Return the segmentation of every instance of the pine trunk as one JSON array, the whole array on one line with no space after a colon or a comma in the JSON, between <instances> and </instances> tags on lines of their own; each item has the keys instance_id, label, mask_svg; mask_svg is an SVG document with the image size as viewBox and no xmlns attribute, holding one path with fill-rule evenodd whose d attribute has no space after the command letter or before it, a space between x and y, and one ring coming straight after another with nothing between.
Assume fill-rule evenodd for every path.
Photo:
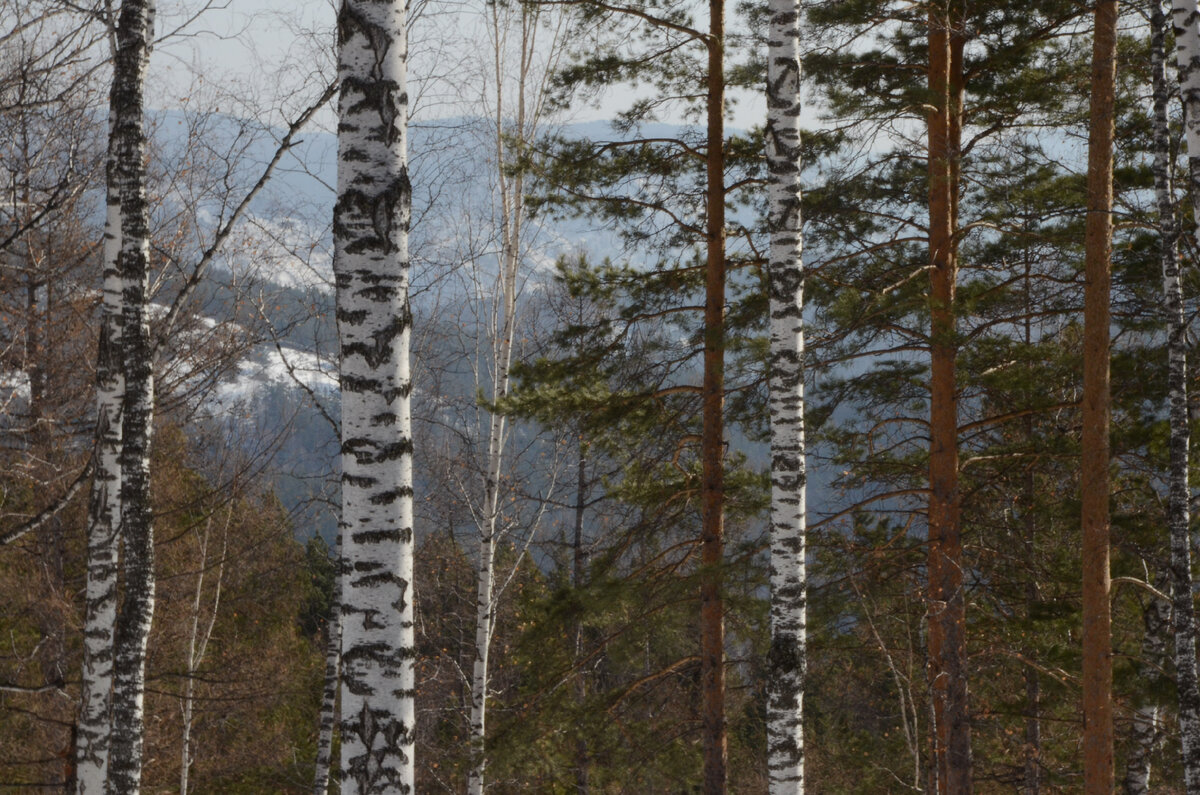
<instances>
[{"instance_id":1,"label":"pine trunk","mask_svg":"<svg viewBox=\"0 0 1200 795\"><path fill-rule=\"evenodd\" d=\"M154 408L153 352L147 319L149 248L145 169L145 144L143 91L153 25L154 0L124 0L118 24L111 107L114 114L113 132L117 148L118 179L121 201L121 241L119 264L122 287L122 353L125 388L122 410L121 483L121 528L124 544L124 596L116 622L112 706L111 753L108 778L110 792L135 794L140 789L144 732L143 709L146 649L155 602L154 544L150 495L150 453Z\"/></svg>"},{"instance_id":2,"label":"pine trunk","mask_svg":"<svg viewBox=\"0 0 1200 795\"><path fill-rule=\"evenodd\" d=\"M702 437L701 620L701 655L703 786L704 795L722 795L727 785L727 735L724 714L725 689L722 569L723 562L724 444L723 416L724 378L724 314L726 273L725 250L724 131L724 0L709 0L710 28L707 40L708 62L706 115L707 119L707 230L706 286L702 396Z\"/></svg>"},{"instance_id":3,"label":"pine trunk","mask_svg":"<svg viewBox=\"0 0 1200 795\"><path fill-rule=\"evenodd\" d=\"M1186 792L1195 795L1200 792L1200 674L1197 669L1197 636L1189 529L1190 489L1188 467L1190 440L1187 382L1187 342L1181 274L1177 248L1180 232L1175 213L1170 176L1170 146L1167 110L1169 91L1165 77L1165 30L1160 3L1152 0L1155 138L1155 180L1162 234L1162 256L1166 312L1168 325L1168 376L1170 427L1170 470L1168 496L1168 526L1171 542L1172 623L1175 637L1175 659L1180 730ZM1183 105L1193 208L1193 232L1200 241L1200 122L1200 17L1195 0L1174 0L1171 10L1176 40L1178 69Z\"/></svg>"},{"instance_id":4,"label":"pine trunk","mask_svg":"<svg viewBox=\"0 0 1200 795\"><path fill-rule=\"evenodd\" d=\"M338 197L334 215L336 303L341 360L342 420L342 550L345 561L341 712L341 791L346 795L365 793L410 793L414 791L415 655L413 624L413 497L409 351L410 331L408 231L411 215L411 188L407 171L406 6L398 0L343 0L338 16L340 94Z\"/></svg>"},{"instance_id":5,"label":"pine trunk","mask_svg":"<svg viewBox=\"0 0 1200 795\"><path fill-rule=\"evenodd\" d=\"M800 795L804 790L803 702L806 667L806 639L805 498L803 268L802 260L801 181L800 7L798 0L771 0L768 48L767 102L768 117L766 136L769 177L769 203L768 224L771 236L769 266L770 355L771 499L770 538L771 557L770 648L767 687L767 713L769 790L772 795Z\"/></svg>"},{"instance_id":6,"label":"pine trunk","mask_svg":"<svg viewBox=\"0 0 1200 795\"><path fill-rule=\"evenodd\" d=\"M930 399L930 488L928 512L929 673L932 702L932 765L938 793L961 795L972 791L970 728L966 665L965 608L958 472L955 297L957 273L957 217L962 95L962 10L955 4L931 7L929 18L929 89L934 102L928 119L929 217L931 346Z\"/></svg>"},{"instance_id":7,"label":"pine trunk","mask_svg":"<svg viewBox=\"0 0 1200 795\"><path fill-rule=\"evenodd\" d=\"M340 537L335 545L335 568L334 589L330 616L328 620L323 693L319 719L318 738L313 791L315 795L326 795L332 766L332 752L334 729L337 718L336 700L340 681L342 628L341 610L342 600L342 584L345 574Z\"/></svg>"},{"instance_id":8,"label":"pine trunk","mask_svg":"<svg viewBox=\"0 0 1200 795\"><path fill-rule=\"evenodd\" d=\"M1110 794L1114 786L1112 684L1109 543L1109 419L1110 284L1112 232L1114 108L1116 61L1117 0L1099 0L1096 9L1091 88L1091 113L1088 156L1084 316L1081 489L1083 629L1083 736L1084 790L1087 795Z\"/></svg>"},{"instance_id":9,"label":"pine trunk","mask_svg":"<svg viewBox=\"0 0 1200 795\"><path fill-rule=\"evenodd\" d=\"M118 261L121 245L121 219L116 140L113 130L115 115L110 111L109 140L105 167L106 181L106 217L102 250L103 290L96 372L97 415L94 474L87 518L87 571L81 699L75 748L76 792L80 795L105 795L108 762L114 634L117 604L118 530L120 519L120 497L121 405L125 391L121 360L122 290Z\"/></svg>"}]
</instances>

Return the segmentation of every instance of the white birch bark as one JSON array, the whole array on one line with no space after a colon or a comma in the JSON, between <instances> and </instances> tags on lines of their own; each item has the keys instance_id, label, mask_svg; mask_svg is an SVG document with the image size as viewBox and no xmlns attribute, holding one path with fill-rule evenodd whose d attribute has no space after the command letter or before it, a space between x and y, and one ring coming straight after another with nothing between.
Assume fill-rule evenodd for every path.
<instances>
[{"instance_id":1,"label":"white birch bark","mask_svg":"<svg viewBox=\"0 0 1200 795\"><path fill-rule=\"evenodd\" d=\"M1168 376L1170 427L1170 471L1168 493L1168 525L1171 542L1171 566L1173 621L1180 730L1186 792L1200 794L1200 691L1196 655L1196 635L1190 543L1188 530L1190 490L1188 466L1190 440L1187 387L1187 345L1180 268L1175 246L1178 235L1170 184L1169 140L1166 119L1167 92L1164 78L1155 80L1155 179L1163 241L1164 309L1168 325ZM1200 236L1200 203L1195 192L1200 185L1200 20L1196 0L1172 0L1172 19L1176 38L1178 74L1182 95L1193 204L1193 234ZM1161 21L1153 34L1156 40L1163 37ZM1151 50L1165 49L1162 44ZM1156 10L1159 2L1151 0Z\"/></svg>"},{"instance_id":2,"label":"white birch bark","mask_svg":"<svg viewBox=\"0 0 1200 795\"><path fill-rule=\"evenodd\" d=\"M334 210L335 272L342 398L342 551L345 561L341 708L341 791L346 795L365 793L412 793L415 785L414 747L415 703L413 608L413 538L410 332L408 231L411 215L411 188L407 170L406 9L402 0L342 0L337 21L340 78L338 200Z\"/></svg>"},{"instance_id":3,"label":"white birch bark","mask_svg":"<svg viewBox=\"0 0 1200 795\"><path fill-rule=\"evenodd\" d=\"M145 170L145 133L143 119L143 92L153 26L154 0L123 0L119 19L111 105L114 121L121 206L121 246L119 260L122 288L122 357L126 388L122 407L121 486L121 529L124 545L124 598L117 616L112 705L112 729L108 784L110 792L138 793L142 766L145 653L154 607L155 590L153 536L149 499L150 453L154 397L152 350L147 318L149 244Z\"/></svg>"},{"instance_id":4,"label":"white birch bark","mask_svg":"<svg viewBox=\"0 0 1200 795\"><path fill-rule=\"evenodd\" d=\"M332 748L334 728L338 717L336 706L337 691L340 681L342 628L341 611L344 569L340 537L335 546L335 570L334 589L330 615L327 627L327 641L324 679L313 790L314 795L326 795L332 766Z\"/></svg>"},{"instance_id":5,"label":"white birch bark","mask_svg":"<svg viewBox=\"0 0 1200 795\"><path fill-rule=\"evenodd\" d=\"M771 639L767 678L767 714L769 790L772 795L804 793L803 700L806 670L805 469L803 376L804 372L803 285L801 197L800 5L798 0L769 0L767 101L768 223L771 236L769 258L770 363L769 400L771 447L770 581L771 585L770 619Z\"/></svg>"},{"instance_id":6,"label":"white birch bark","mask_svg":"<svg viewBox=\"0 0 1200 795\"><path fill-rule=\"evenodd\" d=\"M121 219L115 144L111 117L106 167L106 217L102 252L103 286L96 374L97 410L94 473L87 520L87 570L81 698L75 749L77 795L104 795L107 773L114 634L117 602L118 530L120 519L120 493L121 405L124 393L124 379L121 364L121 281L117 263L121 244Z\"/></svg>"},{"instance_id":7,"label":"white birch bark","mask_svg":"<svg viewBox=\"0 0 1200 795\"><path fill-rule=\"evenodd\" d=\"M208 644L212 636L220 606L224 569L228 546L228 533L232 515L232 503L227 510L222 533L221 548L215 575L216 579L211 607L206 625L201 629L202 602L205 576L209 566L209 543L211 538L212 520L211 516L206 520L203 534L198 540L199 563L191 614L191 621L186 662L186 679L181 704L181 756L180 795L188 795L190 767L194 759L191 744L191 734L193 726L195 675L205 656Z\"/></svg>"},{"instance_id":8,"label":"white birch bark","mask_svg":"<svg viewBox=\"0 0 1200 795\"><path fill-rule=\"evenodd\" d=\"M505 173L513 160L505 136L514 133L521 142L533 141L541 121L549 69L535 75L540 11L524 5L514 9L503 9L500 4L489 4L487 22L492 41L495 94L492 100L493 142L496 163L499 234L498 300L491 320L490 339L492 369L488 399L493 403L508 396L514 337L517 326L517 294L525 216L523 175ZM475 516L479 537L474 658L471 687L471 708L469 721L471 760L467 790L470 795L482 795L485 787L486 755L486 718L490 649L497 605L495 554L501 531L501 480L505 459L507 430L506 415L488 412L488 440L483 501ZM506 42L513 26L517 27L518 58L513 78L514 98L508 101L504 87L509 79ZM560 16L552 31L551 49L555 48L564 18Z\"/></svg>"},{"instance_id":9,"label":"white birch bark","mask_svg":"<svg viewBox=\"0 0 1200 795\"><path fill-rule=\"evenodd\" d=\"M1163 673L1168 659L1167 638L1171 620L1171 607L1170 602L1152 595L1143 612L1144 632L1141 653L1142 664L1138 666L1138 675L1148 695L1145 700L1135 705L1130 728L1130 749L1127 757L1124 790L1127 795L1146 795L1152 791L1150 785L1153 754L1160 742L1163 730L1157 693L1163 686ZM1169 577L1164 574L1156 578L1155 586L1161 590L1170 590Z\"/></svg>"}]
</instances>

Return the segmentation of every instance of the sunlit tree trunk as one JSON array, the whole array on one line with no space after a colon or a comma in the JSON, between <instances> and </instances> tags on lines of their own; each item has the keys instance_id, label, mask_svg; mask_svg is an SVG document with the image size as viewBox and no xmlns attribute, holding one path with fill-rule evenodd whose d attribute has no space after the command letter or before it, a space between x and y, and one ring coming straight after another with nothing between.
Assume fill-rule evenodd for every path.
<instances>
[{"instance_id":1,"label":"sunlit tree trunk","mask_svg":"<svg viewBox=\"0 0 1200 795\"><path fill-rule=\"evenodd\" d=\"M1200 792L1200 676L1197 669L1197 641L1189 529L1190 487L1188 468L1190 437L1187 384L1187 322L1184 315L1183 292L1177 245L1180 232L1172 199L1170 147L1167 107L1170 93L1165 76L1165 23L1159 1L1152 0L1155 139L1155 183L1160 218L1165 301L1164 308L1168 324L1168 381L1171 431L1168 501L1168 525L1171 541L1171 580L1179 720L1186 791L1194 795ZM1195 0L1174 0L1172 10L1180 88L1183 99L1191 195L1193 202L1193 233L1200 241L1200 203L1196 192L1200 185L1200 17Z\"/></svg>"},{"instance_id":2,"label":"sunlit tree trunk","mask_svg":"<svg viewBox=\"0 0 1200 795\"><path fill-rule=\"evenodd\" d=\"M143 709L146 649L155 602L154 548L150 493L150 449L154 409L153 349L148 324L149 215L146 194L143 90L153 26L154 0L124 0L118 23L111 107L114 118L112 131L117 147L118 184L121 198L121 243L119 261L122 295L122 356L125 386L122 408L121 485L121 528L124 546L124 595L116 623L112 709L111 752L108 779L110 792L136 793L140 787L144 733Z\"/></svg>"},{"instance_id":3,"label":"sunlit tree trunk","mask_svg":"<svg viewBox=\"0 0 1200 795\"><path fill-rule=\"evenodd\" d=\"M340 79L338 197L334 214L334 264L342 397L342 549L344 561L341 720L342 793L413 793L415 705L413 606L413 498L409 347L410 331L408 231L411 215L411 188L407 170L406 7L400 0L342 0L337 22Z\"/></svg>"},{"instance_id":4,"label":"sunlit tree trunk","mask_svg":"<svg viewBox=\"0 0 1200 795\"><path fill-rule=\"evenodd\" d=\"M798 0L771 0L768 41L767 106L768 116L766 137L769 178L769 229L771 234L769 268L770 353L771 501L770 536L771 557L770 648L767 687L768 770L771 795L798 795L804 792L803 703L806 666L806 635L805 504L803 267L802 263L801 182L800 6Z\"/></svg>"},{"instance_id":5,"label":"sunlit tree trunk","mask_svg":"<svg viewBox=\"0 0 1200 795\"><path fill-rule=\"evenodd\" d=\"M94 474L87 519L87 567L81 702L76 738L76 790L79 795L103 795L107 776L114 634L117 607L118 531L120 516L120 495L121 405L124 393L124 378L121 365L122 291L118 260L121 244L121 221L116 139L112 132L114 118L110 118L110 131L106 164L106 216L102 249L103 297L100 313L100 336L96 369L97 407Z\"/></svg>"},{"instance_id":6,"label":"sunlit tree trunk","mask_svg":"<svg viewBox=\"0 0 1200 795\"><path fill-rule=\"evenodd\" d=\"M1113 155L1117 1L1100 0L1096 6L1091 88L1091 113L1088 154L1084 313L1081 484L1083 648L1083 746L1084 790L1087 795L1109 794L1114 785L1112 686L1109 543L1109 418L1110 301L1113 191L1112 173Z\"/></svg>"},{"instance_id":7,"label":"sunlit tree trunk","mask_svg":"<svg viewBox=\"0 0 1200 795\"><path fill-rule=\"evenodd\" d=\"M930 488L928 512L929 672L932 707L933 772L938 793L970 793L972 788L970 728L967 679L966 628L957 439L956 327L955 298L957 275L957 209L963 87L963 7L952 1L930 6L928 39L931 106L928 122L929 211L931 350L930 393Z\"/></svg>"}]
</instances>

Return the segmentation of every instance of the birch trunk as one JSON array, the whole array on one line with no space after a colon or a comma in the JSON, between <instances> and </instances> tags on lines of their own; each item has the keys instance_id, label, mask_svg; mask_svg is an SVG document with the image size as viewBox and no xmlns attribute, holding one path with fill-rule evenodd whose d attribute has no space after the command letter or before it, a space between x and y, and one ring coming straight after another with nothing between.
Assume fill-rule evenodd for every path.
<instances>
[{"instance_id":1,"label":"birch trunk","mask_svg":"<svg viewBox=\"0 0 1200 795\"><path fill-rule=\"evenodd\" d=\"M804 790L803 702L806 668L806 510L806 480L804 426L804 352L801 187L800 0L770 0L767 77L767 155L769 175L769 203L768 224L771 236L769 261L771 481L770 564L771 590L770 613L771 642L767 678L768 788L772 795L800 795Z\"/></svg>"},{"instance_id":2,"label":"birch trunk","mask_svg":"<svg viewBox=\"0 0 1200 795\"><path fill-rule=\"evenodd\" d=\"M1162 232L1162 256L1165 299L1164 308L1168 324L1168 378L1170 413L1170 474L1168 496L1168 526L1171 542L1171 574L1179 719L1186 792L1193 794L1200 793L1200 674L1197 669L1197 638L1189 527L1190 488L1188 468L1190 437L1187 384L1187 344L1181 275L1177 247L1180 231L1171 194L1169 135L1167 120L1168 89L1161 61L1165 61L1164 24L1159 0L1152 0L1153 25L1152 55L1154 59L1155 181ZM1172 14L1177 50L1177 64L1183 104L1193 207L1193 233L1200 241L1200 200L1196 191L1200 185L1200 17L1195 0L1173 0Z\"/></svg>"},{"instance_id":3,"label":"birch trunk","mask_svg":"<svg viewBox=\"0 0 1200 795\"><path fill-rule=\"evenodd\" d=\"M492 317L490 334L492 371L489 399L494 403L508 396L517 320L517 294L525 220L523 173L507 173L514 160L506 137L514 132L519 142L533 142L541 123L549 69L539 76L534 73L540 10L523 4L515 12L519 29L518 58L511 109L504 87L508 78L506 44L512 23L500 4L490 4L487 23L493 46L493 66L496 83L492 119L494 127L492 144L496 159L500 249L499 254L498 305ZM483 503L476 517L479 540L476 605L475 648L471 689L470 735L471 767L468 776L468 794L481 795L486 786L486 719L490 648L497 606L495 555L501 529L501 478L506 454L507 426L505 414L489 413L488 441ZM562 17L556 30L553 23L547 27L555 39L561 32Z\"/></svg>"},{"instance_id":4,"label":"birch trunk","mask_svg":"<svg viewBox=\"0 0 1200 795\"><path fill-rule=\"evenodd\" d=\"M334 213L334 262L342 396L342 513L340 525L346 576L343 583L343 676L341 698L341 790L344 794L414 792L415 654L413 623L413 494L412 463L408 230L411 216L411 188L407 170L406 7L400 0L342 0L337 20L340 76L338 198Z\"/></svg>"},{"instance_id":5,"label":"birch trunk","mask_svg":"<svg viewBox=\"0 0 1200 795\"><path fill-rule=\"evenodd\" d=\"M326 795L332 766L332 747L334 728L338 716L336 706L337 692L340 680L342 627L341 610L343 596L342 582L345 574L340 539L336 542L334 591L327 631L327 641L325 669L313 790L314 795Z\"/></svg>"},{"instance_id":6,"label":"birch trunk","mask_svg":"<svg viewBox=\"0 0 1200 795\"><path fill-rule=\"evenodd\" d=\"M1111 250L1112 242L1113 162L1117 0L1099 0L1096 7L1091 86L1085 262L1081 483L1083 647L1083 767L1085 795L1110 795L1114 786L1111 625L1110 606L1109 523L1110 409L1109 388Z\"/></svg>"},{"instance_id":7,"label":"birch trunk","mask_svg":"<svg viewBox=\"0 0 1200 795\"><path fill-rule=\"evenodd\" d=\"M724 316L726 285L725 241L724 130L725 88L723 68L725 35L724 0L709 0L709 35L705 40L708 58L706 106L707 129L706 156L706 268L702 394L701 485L701 512L700 657L702 700L703 795L723 795L727 785L727 733L724 713L725 689L723 598L724 498Z\"/></svg>"},{"instance_id":8,"label":"birch trunk","mask_svg":"<svg viewBox=\"0 0 1200 795\"><path fill-rule=\"evenodd\" d=\"M480 533L475 636L475 657L472 675L470 729L470 743L472 764L468 779L468 794L479 795L484 791L486 763L486 704L488 683L490 646L495 618L495 554L500 515L500 481L506 442L506 416L499 413L489 413L489 431L483 508L478 527ZM490 398L493 403L508 395L515 323L517 269L520 263L519 240L522 217L522 187L519 175L510 183L504 174L506 159L499 92L495 123L495 145L499 175L501 238L500 265L500 314L493 340L494 371Z\"/></svg>"},{"instance_id":9,"label":"birch trunk","mask_svg":"<svg viewBox=\"0 0 1200 795\"><path fill-rule=\"evenodd\" d=\"M1163 686L1163 676L1168 656L1166 646L1167 633L1171 623L1171 606L1168 601L1152 596L1143 611L1144 632L1141 658L1145 663L1139 666L1138 674L1148 695L1143 703L1136 704L1130 728L1130 749L1127 760L1124 788L1126 795L1145 795L1150 792L1151 758L1161 739L1162 729L1157 693ZM1168 576L1158 576L1154 585L1161 589L1170 589Z\"/></svg>"},{"instance_id":10,"label":"birch trunk","mask_svg":"<svg viewBox=\"0 0 1200 795\"><path fill-rule=\"evenodd\" d=\"M120 519L120 495L121 405L124 394L124 378L121 366L122 289L118 261L121 244L121 220L116 141L111 116L106 164L106 217L102 250L103 290L96 372L97 415L94 473L87 519L87 570L81 698L75 748L76 788L77 795L105 795L108 760L114 633L117 603L118 531Z\"/></svg>"},{"instance_id":11,"label":"birch trunk","mask_svg":"<svg viewBox=\"0 0 1200 795\"><path fill-rule=\"evenodd\" d=\"M228 548L228 533L232 512L232 503L228 508L222 532L221 550L216 569L216 580L209 619L201 631L201 611L205 577L209 564L208 550L211 537L212 519L206 520L204 532L198 543L200 556L191 616L191 621L186 662L186 678L181 707L182 712L180 795L187 795L189 788L189 773L194 757L191 750L191 734L193 726L195 675L205 656L208 643L212 636L220 605L224 569Z\"/></svg>"},{"instance_id":12,"label":"birch trunk","mask_svg":"<svg viewBox=\"0 0 1200 795\"><path fill-rule=\"evenodd\" d=\"M956 361L957 349L955 307L957 271L957 209L963 87L963 6L952 0L929 8L929 87L933 100L928 122L929 214L931 349L930 390L930 492L928 510L928 637L933 778L938 793L970 793L972 789L970 725L967 680L966 629L958 462Z\"/></svg>"},{"instance_id":13,"label":"birch trunk","mask_svg":"<svg viewBox=\"0 0 1200 795\"><path fill-rule=\"evenodd\" d=\"M149 241L144 161L143 91L153 25L154 0L124 0L119 17L111 106L114 116L113 135L116 140L122 229L119 261L122 295L122 354L125 388L122 410L121 483L121 528L124 544L124 597L117 617L113 682L111 752L108 776L109 791L120 793L138 793L142 768L145 655L155 599L153 533L150 504L150 448L153 420L154 389L151 345L147 317Z\"/></svg>"}]
</instances>

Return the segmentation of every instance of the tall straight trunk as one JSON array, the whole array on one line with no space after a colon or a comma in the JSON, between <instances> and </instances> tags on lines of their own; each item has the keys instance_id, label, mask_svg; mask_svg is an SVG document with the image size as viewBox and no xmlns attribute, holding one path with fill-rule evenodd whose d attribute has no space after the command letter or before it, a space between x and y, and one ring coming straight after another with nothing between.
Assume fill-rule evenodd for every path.
<instances>
[{"instance_id":1,"label":"tall straight trunk","mask_svg":"<svg viewBox=\"0 0 1200 795\"><path fill-rule=\"evenodd\" d=\"M328 620L323 693L320 711L317 750L313 789L314 795L326 795L331 771L334 727L337 720L336 700L340 680L342 628L341 610L342 600L342 582L345 575L340 536L335 545L335 569L334 588L330 616Z\"/></svg>"},{"instance_id":2,"label":"tall straight trunk","mask_svg":"<svg viewBox=\"0 0 1200 795\"><path fill-rule=\"evenodd\" d=\"M931 350L930 393L930 486L928 516L929 673L933 724L931 728L933 773L938 793L966 794L972 790L969 706L968 702L964 596L957 439L956 333L955 298L957 271L957 214L963 80L962 65L962 8L956 4L932 5L929 16L929 85L932 101L928 122L929 211Z\"/></svg>"},{"instance_id":3,"label":"tall straight trunk","mask_svg":"<svg viewBox=\"0 0 1200 795\"><path fill-rule=\"evenodd\" d=\"M1158 693L1163 687L1164 673L1168 657L1166 645L1167 635L1171 620L1171 603L1153 595L1143 610L1143 622L1144 630L1138 675L1146 694L1143 701L1135 706L1130 727L1130 739L1124 781L1124 792L1128 795L1144 795L1151 792L1150 784L1152 755L1159 745L1162 731ZM1156 578L1155 585L1161 590L1170 589L1169 578L1165 572Z\"/></svg>"},{"instance_id":4,"label":"tall straight trunk","mask_svg":"<svg viewBox=\"0 0 1200 795\"><path fill-rule=\"evenodd\" d=\"M1113 159L1117 0L1099 0L1096 7L1091 89L1091 112L1088 155L1084 317L1081 486L1083 647L1083 740L1084 790L1087 795L1111 794L1114 780L1109 548L1109 432L1110 410L1109 385L1111 251L1112 243Z\"/></svg>"},{"instance_id":5,"label":"tall straight trunk","mask_svg":"<svg viewBox=\"0 0 1200 795\"><path fill-rule=\"evenodd\" d=\"M1155 180L1161 229L1165 300L1164 307L1168 323L1168 376L1170 412L1170 473L1168 497L1168 526L1171 542L1171 578L1179 720L1186 791L1192 795L1200 792L1200 677L1197 670L1197 637L1189 527L1190 488L1188 468L1190 433L1188 411L1186 322L1184 316L1182 283L1177 248L1180 231L1172 198L1169 130L1167 122L1167 102L1170 94L1161 61L1165 61L1165 24L1159 2L1152 0L1154 30L1151 53L1154 60ZM1200 130L1200 17L1195 0L1174 0L1171 10L1176 40L1178 73L1183 102L1193 209L1193 234L1200 240Z\"/></svg>"},{"instance_id":6,"label":"tall straight trunk","mask_svg":"<svg viewBox=\"0 0 1200 795\"><path fill-rule=\"evenodd\" d=\"M411 417L410 331L408 230L411 216L411 188L407 170L406 7L402 0L342 0L337 21L340 80L338 197L334 212L334 262L342 399L342 514L340 524L344 561L341 744L341 790L344 794L414 792L415 656L413 621L413 493Z\"/></svg>"},{"instance_id":7,"label":"tall straight trunk","mask_svg":"<svg viewBox=\"0 0 1200 795\"><path fill-rule=\"evenodd\" d=\"M120 495L121 405L124 394L124 378L121 362L122 291L118 259L121 246L121 219L116 137L113 133L114 119L110 114L106 164L106 212L102 257L103 294L96 371L97 423L95 432L94 473L87 518L87 561L85 617L83 634L84 650L80 704L75 750L76 784L77 795L105 795L108 762L114 631L117 607L118 531L120 519Z\"/></svg>"},{"instance_id":8,"label":"tall straight trunk","mask_svg":"<svg viewBox=\"0 0 1200 795\"><path fill-rule=\"evenodd\" d=\"M702 447L701 610L700 645L702 701L703 793L713 795L725 792L727 777L727 734L724 712L725 690L722 572L724 537L723 514L724 492L724 314L726 271L725 252L724 131L724 0L709 0L710 27L707 39L708 61L706 109L707 122L706 193L706 281L702 394Z\"/></svg>"},{"instance_id":9,"label":"tall straight trunk","mask_svg":"<svg viewBox=\"0 0 1200 795\"><path fill-rule=\"evenodd\" d=\"M232 503L228 508L222 531L222 542L215 573L216 580L210 614L205 626L201 627L201 612L204 584L209 565L209 544L211 539L212 517L206 521L203 535L198 542L200 557L192 606L191 624L187 649L184 692L181 702L181 754L180 795L188 795L190 783L190 767L194 759L191 742L194 710L196 673L202 663L217 620L224 581L223 575L228 549L228 535L232 512Z\"/></svg>"},{"instance_id":10,"label":"tall straight trunk","mask_svg":"<svg viewBox=\"0 0 1200 795\"><path fill-rule=\"evenodd\" d=\"M143 92L153 26L154 0L123 0L119 19L111 101L121 203L121 244L119 262L122 290L122 354L125 388L122 407L121 486L121 527L124 544L124 595L116 623L112 709L111 755L108 775L109 791L135 794L140 788L144 732L143 708L146 647L155 603L154 545L150 495L150 453L154 408L153 352L147 319L149 248L144 156L146 143L143 119Z\"/></svg>"},{"instance_id":11,"label":"tall straight trunk","mask_svg":"<svg viewBox=\"0 0 1200 795\"><path fill-rule=\"evenodd\" d=\"M477 575L475 642L469 726L471 759L467 790L470 795L482 795L485 785L486 757L486 719L490 648L495 624L496 596L495 556L501 505L500 485L507 437L507 417L502 412L489 413L489 430L483 508L478 518L479 548ZM494 325L492 339L493 374L489 397L492 404L508 396L516 321L516 298L524 208L523 178L519 172L511 176L505 172L512 160L506 143L503 53L500 8L493 4L490 10L494 41L494 64L496 79L493 143L497 169L500 231L499 274L499 306ZM537 13L522 6L521 60L517 84L515 129L523 141L532 138L533 130L527 129L527 123L537 124L537 112L528 119L525 95L532 38L527 24Z\"/></svg>"},{"instance_id":12,"label":"tall straight trunk","mask_svg":"<svg viewBox=\"0 0 1200 795\"><path fill-rule=\"evenodd\" d=\"M1024 795L1039 795L1041 779L1041 733L1040 706L1041 700L1039 672L1033 665L1026 665L1024 673L1025 683L1025 701ZM1036 481L1033 467L1027 465L1023 480L1021 500L1023 505L1024 549L1026 570L1025 595L1025 618L1032 624L1040 601L1038 576L1036 564L1037 537L1034 508L1036 496ZM1024 266L1024 343L1028 348L1034 344L1033 319L1034 305L1031 276L1031 258L1026 258ZM1024 417L1025 442L1032 448L1036 441L1033 415ZM1036 658L1036 650L1030 646L1022 651L1031 660ZM1031 389L1025 398L1032 404L1034 395ZM1032 376L1033 366L1030 362L1028 375Z\"/></svg>"},{"instance_id":13,"label":"tall straight trunk","mask_svg":"<svg viewBox=\"0 0 1200 795\"><path fill-rule=\"evenodd\" d=\"M767 74L767 156L769 175L768 224L771 236L769 266L770 354L771 500L770 538L771 556L770 648L767 687L768 775L771 795L799 795L804 792L803 702L806 667L806 571L805 567L806 487L804 423L804 352L801 187L800 0L771 0Z\"/></svg>"},{"instance_id":14,"label":"tall straight trunk","mask_svg":"<svg viewBox=\"0 0 1200 795\"><path fill-rule=\"evenodd\" d=\"M581 589L585 583L589 556L585 542L584 523L587 495L588 491L586 474L587 458L587 445L580 437L579 456L577 464L576 501L574 509L572 585L576 590ZM576 674L575 697L577 706L582 709L586 701L588 691L586 678L579 664L583 657L584 631L582 618L576 617L573 628L574 660ZM586 795L590 791L589 778L589 753L586 738L581 728L575 744L576 788L577 795Z\"/></svg>"}]
</instances>

